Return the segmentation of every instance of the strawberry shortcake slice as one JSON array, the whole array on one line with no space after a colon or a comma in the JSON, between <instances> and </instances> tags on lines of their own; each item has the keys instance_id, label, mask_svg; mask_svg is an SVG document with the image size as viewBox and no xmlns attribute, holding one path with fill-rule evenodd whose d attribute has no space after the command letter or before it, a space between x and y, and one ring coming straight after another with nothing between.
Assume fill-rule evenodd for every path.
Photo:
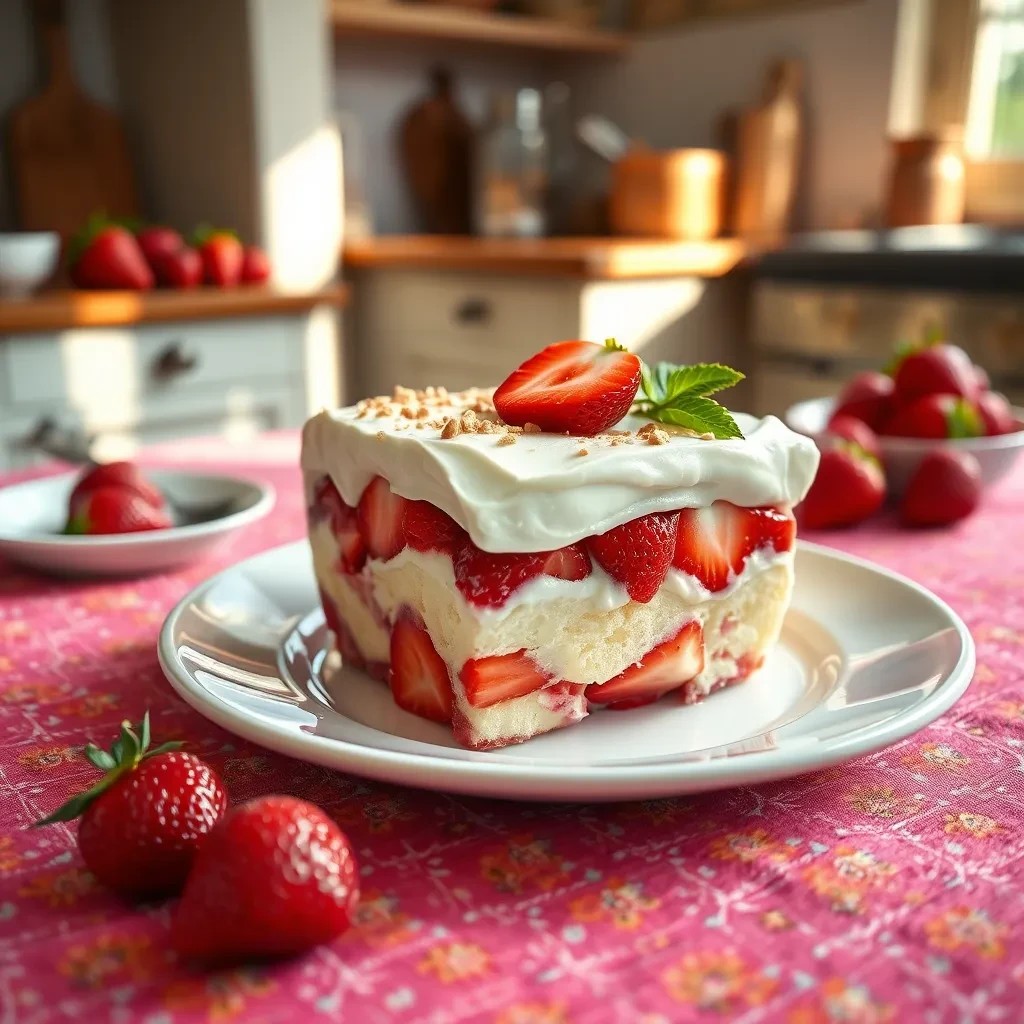
<instances>
[{"instance_id":1,"label":"strawberry shortcake slice","mask_svg":"<svg viewBox=\"0 0 1024 1024\"><path fill-rule=\"evenodd\" d=\"M343 659L389 684L396 704L416 715L450 724L457 742L476 750L506 746L580 721L595 709L622 711L664 700L692 703L751 676L777 638L793 586L794 506L807 492L819 461L815 444L775 419L731 414L711 396L742 377L718 364L648 367L617 345L574 341L551 344L516 370L494 391L396 388L394 394L312 417L304 427L302 457L314 567L328 625Z\"/></svg>"}]
</instances>

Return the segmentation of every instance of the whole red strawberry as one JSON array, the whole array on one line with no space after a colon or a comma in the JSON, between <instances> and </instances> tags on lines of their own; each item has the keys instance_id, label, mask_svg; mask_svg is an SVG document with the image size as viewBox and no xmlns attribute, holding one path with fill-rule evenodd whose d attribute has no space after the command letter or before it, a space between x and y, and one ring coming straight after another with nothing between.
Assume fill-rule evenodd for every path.
<instances>
[{"instance_id":1,"label":"whole red strawberry","mask_svg":"<svg viewBox=\"0 0 1024 1024\"><path fill-rule=\"evenodd\" d=\"M963 350L956 346L945 344L929 346L908 355L899 363L894 376L895 395L900 403L904 404L922 396L941 393L973 398L977 392L977 375L971 360Z\"/></svg>"},{"instance_id":2,"label":"whole red strawberry","mask_svg":"<svg viewBox=\"0 0 1024 1024\"><path fill-rule=\"evenodd\" d=\"M173 252L160 254L154 257L150 261L155 273L158 284L164 287L183 289L196 287L202 282L203 272L202 260L195 249L184 246Z\"/></svg>"},{"instance_id":3,"label":"whole red strawberry","mask_svg":"<svg viewBox=\"0 0 1024 1024\"><path fill-rule=\"evenodd\" d=\"M984 427L984 433L988 436L993 436L1012 433L1021 428L1012 407L1004 396L996 392L989 391L980 395L975 401L975 405L980 416Z\"/></svg>"},{"instance_id":4,"label":"whole red strawberry","mask_svg":"<svg viewBox=\"0 0 1024 1024\"><path fill-rule=\"evenodd\" d=\"M133 533L169 528L175 525L164 509L154 507L132 490L114 486L102 486L89 491L75 506L68 520L65 533L76 535L103 535Z\"/></svg>"},{"instance_id":5,"label":"whole red strawberry","mask_svg":"<svg viewBox=\"0 0 1024 1024\"><path fill-rule=\"evenodd\" d=\"M916 399L899 409L885 425L882 433L889 436L941 439L974 437L982 435L984 428L983 421L973 403L959 396L951 394L929 394Z\"/></svg>"},{"instance_id":6,"label":"whole red strawberry","mask_svg":"<svg viewBox=\"0 0 1024 1024\"><path fill-rule=\"evenodd\" d=\"M878 371L866 371L856 374L841 392L836 404L834 415L845 414L861 420L874 430L878 430L889 414L894 387L892 378Z\"/></svg>"},{"instance_id":7,"label":"whole red strawberry","mask_svg":"<svg viewBox=\"0 0 1024 1024\"><path fill-rule=\"evenodd\" d=\"M836 414L829 421L826 431L829 435L845 439L858 445L877 459L881 460L881 451L877 435L866 423L847 414Z\"/></svg>"},{"instance_id":8,"label":"whole red strawberry","mask_svg":"<svg viewBox=\"0 0 1024 1024\"><path fill-rule=\"evenodd\" d=\"M201 229L196 236L196 244L203 268L203 279L206 284L221 287L233 287L240 284L244 254L242 244L232 232L218 229Z\"/></svg>"},{"instance_id":9,"label":"whole red strawberry","mask_svg":"<svg viewBox=\"0 0 1024 1024\"><path fill-rule=\"evenodd\" d=\"M857 445L843 440L836 440L833 445L822 452L817 473L810 490L798 508L798 517L804 527L814 529L840 528L856 524L874 514L881 506L885 497L885 481L882 469L878 461Z\"/></svg>"},{"instance_id":10,"label":"whole red strawberry","mask_svg":"<svg viewBox=\"0 0 1024 1024\"><path fill-rule=\"evenodd\" d=\"M637 357L610 342L602 345L586 341L563 341L548 346L521 365L496 389L494 396L495 409L506 423L523 426L531 422L547 432L589 436L610 428L629 412L641 384L641 364Z\"/></svg>"},{"instance_id":11,"label":"whole red strawberry","mask_svg":"<svg viewBox=\"0 0 1024 1024\"><path fill-rule=\"evenodd\" d=\"M182 956L207 963L227 963L250 959L293 956L336 937L348 928L358 900L358 867L348 838L322 810L307 802L287 796L266 796L233 808L196 856L172 925L172 945Z\"/></svg>"},{"instance_id":12,"label":"whole red strawberry","mask_svg":"<svg viewBox=\"0 0 1024 1024\"><path fill-rule=\"evenodd\" d=\"M72 282L80 288L149 290L154 284L153 274L134 235L122 226L93 223L72 243L69 256L70 272Z\"/></svg>"},{"instance_id":13,"label":"whole red strawberry","mask_svg":"<svg viewBox=\"0 0 1024 1024\"><path fill-rule=\"evenodd\" d=\"M114 461L116 462L95 464L86 470L76 483L69 499L69 508L73 511L88 493L101 487L118 487L134 492L155 508L163 508L166 502L159 489L145 477L137 465L128 461Z\"/></svg>"},{"instance_id":14,"label":"whole red strawberry","mask_svg":"<svg viewBox=\"0 0 1024 1024\"><path fill-rule=\"evenodd\" d=\"M675 554L679 517L679 512L648 514L614 528L599 536L588 538L585 543L594 558L609 575L623 584L632 600L643 603L651 601L664 581Z\"/></svg>"},{"instance_id":15,"label":"whole red strawberry","mask_svg":"<svg viewBox=\"0 0 1024 1024\"><path fill-rule=\"evenodd\" d=\"M978 507L982 493L982 479L978 461L971 453L958 452L947 447L934 449L924 457L911 478L904 493L900 508L901 521L908 526L938 526L950 524L968 516Z\"/></svg>"},{"instance_id":16,"label":"whole red strawberry","mask_svg":"<svg viewBox=\"0 0 1024 1024\"><path fill-rule=\"evenodd\" d=\"M267 282L271 275L271 267L269 259L264 250L256 246L251 245L244 248L241 270L241 282L252 284L262 284Z\"/></svg>"},{"instance_id":17,"label":"whole red strawberry","mask_svg":"<svg viewBox=\"0 0 1024 1024\"><path fill-rule=\"evenodd\" d=\"M36 825L80 819L77 842L85 864L101 883L116 891L136 897L163 895L180 890L196 854L227 809L227 795L219 778L211 767L194 755L178 751L176 741L150 749L150 726L148 712L137 729L124 721L120 735L109 753L89 744L84 751L92 765L106 773L96 785L73 798Z\"/></svg>"},{"instance_id":18,"label":"whole red strawberry","mask_svg":"<svg viewBox=\"0 0 1024 1024\"><path fill-rule=\"evenodd\" d=\"M172 255L184 247L184 242L181 235L175 230L169 227L156 225L144 228L138 231L135 237L144 256L153 271L157 273L157 263L164 256Z\"/></svg>"}]
</instances>

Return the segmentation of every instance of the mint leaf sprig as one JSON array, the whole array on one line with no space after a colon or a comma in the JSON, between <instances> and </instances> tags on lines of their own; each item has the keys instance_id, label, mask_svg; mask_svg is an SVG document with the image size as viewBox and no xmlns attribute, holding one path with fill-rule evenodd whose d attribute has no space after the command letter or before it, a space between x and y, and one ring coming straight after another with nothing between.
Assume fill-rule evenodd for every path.
<instances>
[{"instance_id":1,"label":"mint leaf sprig","mask_svg":"<svg viewBox=\"0 0 1024 1024\"><path fill-rule=\"evenodd\" d=\"M698 433L710 433L717 439L743 438L742 433L729 411L710 396L744 380L744 374L719 363L701 363L683 366L662 362L652 368L641 363L641 392L631 410L634 415L692 430Z\"/></svg>"}]
</instances>

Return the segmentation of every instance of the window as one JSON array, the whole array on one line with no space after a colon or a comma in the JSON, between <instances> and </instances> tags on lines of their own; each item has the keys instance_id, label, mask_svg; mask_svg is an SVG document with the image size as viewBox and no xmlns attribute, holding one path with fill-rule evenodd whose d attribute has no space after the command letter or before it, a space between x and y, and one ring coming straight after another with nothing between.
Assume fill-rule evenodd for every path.
<instances>
[{"instance_id":1,"label":"window","mask_svg":"<svg viewBox=\"0 0 1024 1024\"><path fill-rule=\"evenodd\" d=\"M965 121L965 149L969 158L975 160L1024 160L1024 0L979 0L969 92Z\"/></svg>"}]
</instances>

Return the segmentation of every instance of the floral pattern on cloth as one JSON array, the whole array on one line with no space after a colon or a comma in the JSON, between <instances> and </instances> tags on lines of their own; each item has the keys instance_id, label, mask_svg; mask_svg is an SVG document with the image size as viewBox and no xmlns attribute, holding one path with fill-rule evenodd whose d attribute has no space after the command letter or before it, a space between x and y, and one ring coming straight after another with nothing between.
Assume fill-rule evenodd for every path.
<instances>
[{"instance_id":1,"label":"floral pattern on cloth","mask_svg":"<svg viewBox=\"0 0 1024 1024\"><path fill-rule=\"evenodd\" d=\"M364 1024L667 1024L714 1021L770 1024L1013 1023L1024 1017L1024 545L1010 542L1024 523L1024 467L988 498L981 514L950 530L907 535L884 519L854 531L810 537L902 572L932 589L965 616L978 644L977 678L957 706L927 729L872 756L800 778L695 797L603 805L540 805L468 798L383 785L274 755L216 728L178 700L160 673L154 645L164 615L197 581L250 554L303 536L299 473L285 461L231 459L227 444L206 441L181 448L215 468L267 478L278 491L278 504L266 522L237 536L211 560L174 573L128 582L57 582L0 565L0 1021L33 1024L82 1020L151 1023L349 1021ZM203 974L175 961L166 940L173 904L126 905L97 885L77 856L73 825L26 829L93 776L81 752L89 739L110 739L122 717L137 718L149 708L156 737L179 737L220 771L235 801L275 790L307 798L325 808L350 834L361 861L364 896L351 930L335 942L293 962ZM271 450L294 454L294 436L283 436ZM176 461L173 446L153 463Z\"/></svg>"}]
</instances>

